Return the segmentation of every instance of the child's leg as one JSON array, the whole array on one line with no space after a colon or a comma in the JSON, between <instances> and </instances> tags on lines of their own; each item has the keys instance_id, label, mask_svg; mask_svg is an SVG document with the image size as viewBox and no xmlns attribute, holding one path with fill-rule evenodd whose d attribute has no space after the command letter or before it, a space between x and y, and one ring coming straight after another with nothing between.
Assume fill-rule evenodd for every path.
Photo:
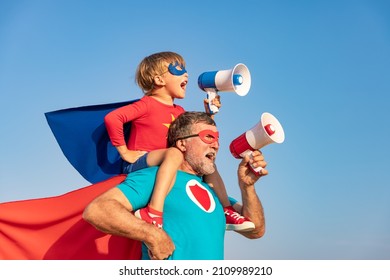
<instances>
[{"instance_id":1,"label":"child's leg","mask_svg":"<svg viewBox=\"0 0 390 280\"><path fill-rule=\"evenodd\" d=\"M177 171L183 160L183 156L180 150L173 148L167 148L169 149L153 151L148 154L147 161L148 166L160 165L157 175L151 199L148 206L135 212L135 215L140 218L159 227L162 227L162 218L165 199L175 181Z\"/></svg>"},{"instance_id":2,"label":"child's leg","mask_svg":"<svg viewBox=\"0 0 390 280\"><path fill-rule=\"evenodd\" d=\"M205 175L204 177L204 181L210 185L213 189L217 196L223 207L226 207L231 206L228 197L224 183L217 169L217 167L215 171L215 172L209 175Z\"/></svg>"},{"instance_id":3,"label":"child's leg","mask_svg":"<svg viewBox=\"0 0 390 280\"><path fill-rule=\"evenodd\" d=\"M225 216L226 220L226 230L232 230L244 232L249 231L255 228L255 225L248 219L242 216L232 207L228 197L224 183L217 169L216 169L214 173L206 176L204 176L204 181L210 185L213 189L221 203L224 209Z\"/></svg>"},{"instance_id":4,"label":"child's leg","mask_svg":"<svg viewBox=\"0 0 390 280\"><path fill-rule=\"evenodd\" d=\"M163 209L165 198L172 187L175 181L177 171L182 163L183 161L183 155L181 151L176 148L172 147L167 149L164 154L162 162L160 162L160 166L157 174L153 192L149 205L149 206L158 211L163 211ZM149 166L154 163L158 163L160 157L158 154L156 157L152 151L148 156L147 161Z\"/></svg>"}]
</instances>

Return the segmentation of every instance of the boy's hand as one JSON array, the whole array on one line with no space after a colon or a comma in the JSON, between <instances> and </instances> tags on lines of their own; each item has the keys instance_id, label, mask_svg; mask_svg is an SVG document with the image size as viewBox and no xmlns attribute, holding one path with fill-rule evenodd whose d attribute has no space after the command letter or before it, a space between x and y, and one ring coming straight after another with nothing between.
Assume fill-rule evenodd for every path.
<instances>
[{"instance_id":1,"label":"boy's hand","mask_svg":"<svg viewBox=\"0 0 390 280\"><path fill-rule=\"evenodd\" d=\"M136 161L142 156L148 152L145 151L134 151L128 150L127 154L121 155L122 159L130 163L134 163Z\"/></svg>"},{"instance_id":2,"label":"boy's hand","mask_svg":"<svg viewBox=\"0 0 390 280\"><path fill-rule=\"evenodd\" d=\"M220 109L222 105L220 99L220 95L217 94L215 98L213 99L212 104L213 105L214 105L219 109ZM212 116L216 113L213 114L212 115L209 109L209 105L208 107L209 100L207 98L203 100L205 101L204 102L205 112L210 115Z\"/></svg>"},{"instance_id":3,"label":"boy's hand","mask_svg":"<svg viewBox=\"0 0 390 280\"><path fill-rule=\"evenodd\" d=\"M116 146L117 149L120 155L123 160L129 163L133 163L146 153L146 151L138 151L128 150L125 144L122 146Z\"/></svg>"}]
</instances>

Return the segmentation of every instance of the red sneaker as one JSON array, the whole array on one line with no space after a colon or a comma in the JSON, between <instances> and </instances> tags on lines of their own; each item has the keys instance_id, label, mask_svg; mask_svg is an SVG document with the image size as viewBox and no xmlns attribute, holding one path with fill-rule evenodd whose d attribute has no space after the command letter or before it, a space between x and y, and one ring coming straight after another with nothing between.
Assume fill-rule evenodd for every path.
<instances>
[{"instance_id":1,"label":"red sneaker","mask_svg":"<svg viewBox=\"0 0 390 280\"><path fill-rule=\"evenodd\" d=\"M145 221L158 227L158 228L162 228L163 224L163 220L162 216L154 216L156 215L151 216L149 213L149 208L147 207L143 208L142 208L136 211L134 214L136 217L141 219Z\"/></svg>"},{"instance_id":2,"label":"red sneaker","mask_svg":"<svg viewBox=\"0 0 390 280\"><path fill-rule=\"evenodd\" d=\"M235 210L232 206L224 207L224 211L226 220L226 230L232 230L242 232L249 231L255 228L255 227L254 223L249 220L249 219L242 216L237 212Z\"/></svg>"}]
</instances>

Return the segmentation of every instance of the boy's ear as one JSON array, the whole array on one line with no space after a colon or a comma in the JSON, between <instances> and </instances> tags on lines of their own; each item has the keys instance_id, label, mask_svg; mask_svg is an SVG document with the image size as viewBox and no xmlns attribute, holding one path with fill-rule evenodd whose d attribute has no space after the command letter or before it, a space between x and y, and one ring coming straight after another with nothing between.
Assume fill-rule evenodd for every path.
<instances>
[{"instance_id":1,"label":"boy's ear","mask_svg":"<svg viewBox=\"0 0 390 280\"><path fill-rule=\"evenodd\" d=\"M154 84L158 86L163 86L165 85L165 81L161 75L158 75L154 77Z\"/></svg>"}]
</instances>

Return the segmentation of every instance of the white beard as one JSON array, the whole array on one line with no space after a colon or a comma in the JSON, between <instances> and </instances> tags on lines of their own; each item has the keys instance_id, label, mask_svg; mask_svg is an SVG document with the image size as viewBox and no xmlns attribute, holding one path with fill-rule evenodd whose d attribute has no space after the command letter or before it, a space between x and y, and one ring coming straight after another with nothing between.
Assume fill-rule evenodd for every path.
<instances>
[{"instance_id":1,"label":"white beard","mask_svg":"<svg viewBox=\"0 0 390 280\"><path fill-rule=\"evenodd\" d=\"M195 158L191 157L192 156L187 153L185 155L185 159L196 173L200 175L209 175L214 173L216 169L215 166L215 164L208 161L208 159Z\"/></svg>"}]
</instances>

